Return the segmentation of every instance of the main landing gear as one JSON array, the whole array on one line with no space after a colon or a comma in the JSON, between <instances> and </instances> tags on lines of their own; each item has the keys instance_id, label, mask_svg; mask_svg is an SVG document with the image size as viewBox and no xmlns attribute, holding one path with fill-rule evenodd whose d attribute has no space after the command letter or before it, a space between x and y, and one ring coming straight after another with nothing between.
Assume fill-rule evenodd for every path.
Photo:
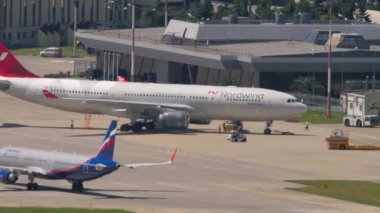
<instances>
[{"instance_id":1,"label":"main landing gear","mask_svg":"<svg viewBox=\"0 0 380 213\"><path fill-rule=\"evenodd\" d=\"M31 191L38 190L38 184L36 183L34 183L34 177L35 179L34 175L29 175L28 177L29 183L27 185L27 190Z\"/></svg>"},{"instance_id":2,"label":"main landing gear","mask_svg":"<svg viewBox=\"0 0 380 213\"><path fill-rule=\"evenodd\" d=\"M73 182L72 185L72 191L77 192L82 192L84 188L83 187L83 183L81 182Z\"/></svg>"},{"instance_id":3,"label":"main landing gear","mask_svg":"<svg viewBox=\"0 0 380 213\"><path fill-rule=\"evenodd\" d=\"M121 131L125 132L130 131L132 131L136 133L139 132L141 132L144 127L147 130L154 130L156 127L155 123L152 121L136 121L130 124L125 124L121 125L120 130Z\"/></svg>"},{"instance_id":4,"label":"main landing gear","mask_svg":"<svg viewBox=\"0 0 380 213\"><path fill-rule=\"evenodd\" d=\"M271 129L270 128L272 125L273 121L267 121L266 124L266 126L264 130L264 134L266 135L270 135L271 133Z\"/></svg>"}]
</instances>

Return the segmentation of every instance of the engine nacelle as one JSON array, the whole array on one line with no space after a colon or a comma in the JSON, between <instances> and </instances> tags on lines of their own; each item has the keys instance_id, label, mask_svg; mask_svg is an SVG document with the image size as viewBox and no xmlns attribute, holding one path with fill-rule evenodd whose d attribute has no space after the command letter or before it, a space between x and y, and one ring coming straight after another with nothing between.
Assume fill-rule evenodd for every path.
<instances>
[{"instance_id":1,"label":"engine nacelle","mask_svg":"<svg viewBox=\"0 0 380 213\"><path fill-rule=\"evenodd\" d=\"M5 184L11 184L15 183L18 179L18 176L11 172L12 171L6 170L1 170L0 173L0 181Z\"/></svg>"},{"instance_id":2,"label":"engine nacelle","mask_svg":"<svg viewBox=\"0 0 380 213\"><path fill-rule=\"evenodd\" d=\"M185 129L188 127L190 120L190 115L188 112L182 111L167 111L169 112L164 112L159 115L158 120L159 125L165 128L180 129Z\"/></svg>"},{"instance_id":3,"label":"engine nacelle","mask_svg":"<svg viewBox=\"0 0 380 213\"><path fill-rule=\"evenodd\" d=\"M207 125L211 123L211 120L209 119L191 119L190 122L192 124L194 124Z\"/></svg>"}]
</instances>

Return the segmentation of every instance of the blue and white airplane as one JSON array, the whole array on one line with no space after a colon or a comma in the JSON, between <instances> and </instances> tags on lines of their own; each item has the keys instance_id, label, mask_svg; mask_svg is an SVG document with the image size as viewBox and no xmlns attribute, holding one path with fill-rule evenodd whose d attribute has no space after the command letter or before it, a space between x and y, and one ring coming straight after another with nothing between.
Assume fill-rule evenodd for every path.
<instances>
[{"instance_id":1,"label":"blue and white airplane","mask_svg":"<svg viewBox=\"0 0 380 213\"><path fill-rule=\"evenodd\" d=\"M93 157L74 154L48 151L17 147L6 147L0 149L0 182L7 184L14 184L18 179L18 175L28 175L29 182L27 185L27 190L38 190L38 184L34 182L34 178L52 179L50 180L64 179L72 183L72 190L78 192L83 191L83 182L99 178L115 171L119 168L134 168L148 166L155 166L171 164L175 160L177 149L174 153L169 161L160 163L144 163L122 164L113 160L113 156L116 137L117 121L113 120L110 125L106 135L97 155Z\"/></svg>"}]
</instances>

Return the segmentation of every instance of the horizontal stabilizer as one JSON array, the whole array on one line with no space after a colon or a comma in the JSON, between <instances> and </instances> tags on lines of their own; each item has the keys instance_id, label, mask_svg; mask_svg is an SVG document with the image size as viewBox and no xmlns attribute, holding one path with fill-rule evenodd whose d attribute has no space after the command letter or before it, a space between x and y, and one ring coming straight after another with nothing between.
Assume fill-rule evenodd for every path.
<instances>
[{"instance_id":1,"label":"horizontal stabilizer","mask_svg":"<svg viewBox=\"0 0 380 213\"><path fill-rule=\"evenodd\" d=\"M168 165L173 163L176 157L177 151L177 149L176 149L171 157L172 158L168 161L159 163L138 163L126 164L122 164L119 166L126 168L134 169L139 167L156 166Z\"/></svg>"}]
</instances>

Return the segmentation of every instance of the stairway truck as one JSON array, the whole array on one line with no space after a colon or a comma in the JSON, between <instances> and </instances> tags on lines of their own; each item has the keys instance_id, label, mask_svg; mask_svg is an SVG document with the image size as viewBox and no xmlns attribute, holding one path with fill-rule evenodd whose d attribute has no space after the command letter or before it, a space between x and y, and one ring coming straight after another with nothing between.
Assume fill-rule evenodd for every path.
<instances>
[{"instance_id":1,"label":"stairway truck","mask_svg":"<svg viewBox=\"0 0 380 213\"><path fill-rule=\"evenodd\" d=\"M350 127L369 127L378 126L380 123L379 115L380 109L380 91L369 91L362 93L348 93L344 95L341 95L341 104L345 115L343 118L343 125Z\"/></svg>"}]
</instances>

